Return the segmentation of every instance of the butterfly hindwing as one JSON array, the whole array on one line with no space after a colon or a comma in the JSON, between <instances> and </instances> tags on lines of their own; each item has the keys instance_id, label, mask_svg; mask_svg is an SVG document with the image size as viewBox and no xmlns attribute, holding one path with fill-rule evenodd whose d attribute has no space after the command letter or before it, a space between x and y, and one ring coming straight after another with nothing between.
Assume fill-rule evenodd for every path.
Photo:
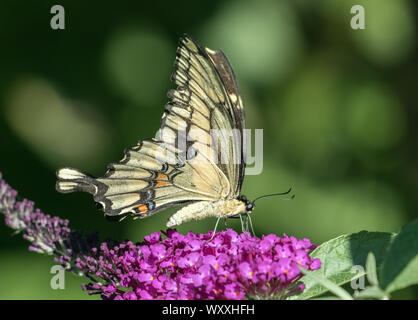
<instances>
[{"instance_id":1,"label":"butterfly hindwing","mask_svg":"<svg viewBox=\"0 0 418 320\"><path fill-rule=\"evenodd\" d=\"M65 193L79 191L91 193L95 201L101 204L107 215L114 216L124 216L130 213L140 217L147 217L169 207L180 205L191 201L206 200L217 200L224 188L215 188L219 183L214 172L208 170L198 173L189 163L181 161L169 147L161 142L148 139L140 141L138 146L125 150L125 157L119 162L110 164L104 177L96 178L77 169L69 168L63 168L57 171L58 182L56 187L58 191Z\"/></svg>"}]
</instances>

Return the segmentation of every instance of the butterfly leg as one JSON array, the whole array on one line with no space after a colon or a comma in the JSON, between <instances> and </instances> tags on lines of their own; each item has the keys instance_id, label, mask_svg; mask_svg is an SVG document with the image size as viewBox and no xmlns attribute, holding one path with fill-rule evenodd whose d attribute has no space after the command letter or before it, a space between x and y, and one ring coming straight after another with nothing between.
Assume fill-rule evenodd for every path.
<instances>
[{"instance_id":1,"label":"butterfly leg","mask_svg":"<svg viewBox=\"0 0 418 320\"><path fill-rule=\"evenodd\" d=\"M249 214L246 214L245 219L246 217L245 224L244 226L244 222L242 218L242 215L239 215L241 223L242 228L242 232L249 232L249 229L250 227L253 234L253 236L255 236L255 232L253 226L251 218Z\"/></svg>"},{"instance_id":2,"label":"butterfly leg","mask_svg":"<svg viewBox=\"0 0 418 320\"><path fill-rule=\"evenodd\" d=\"M244 222L242 218L242 217L241 213L239 216L241 224L242 229L242 233L243 232L247 231L245 229Z\"/></svg>"},{"instance_id":3,"label":"butterfly leg","mask_svg":"<svg viewBox=\"0 0 418 320\"><path fill-rule=\"evenodd\" d=\"M211 237L208 241L210 242L214 237L215 236L217 227L219 222L221 218L220 216L217 220L217 221L215 225L213 233Z\"/></svg>"},{"instance_id":4,"label":"butterfly leg","mask_svg":"<svg viewBox=\"0 0 418 320\"><path fill-rule=\"evenodd\" d=\"M252 232L254 237L256 236L255 233L252 222L251 216L248 214L247 215L247 224L249 220L249 222L251 229Z\"/></svg>"}]
</instances>

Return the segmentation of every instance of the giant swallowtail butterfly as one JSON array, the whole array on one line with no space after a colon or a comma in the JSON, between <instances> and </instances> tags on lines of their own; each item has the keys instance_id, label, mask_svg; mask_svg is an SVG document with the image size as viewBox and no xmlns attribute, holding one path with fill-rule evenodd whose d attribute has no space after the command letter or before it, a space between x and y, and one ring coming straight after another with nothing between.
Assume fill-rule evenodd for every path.
<instances>
[{"instance_id":1,"label":"giant swallowtail butterfly","mask_svg":"<svg viewBox=\"0 0 418 320\"><path fill-rule=\"evenodd\" d=\"M175 63L176 70L171 77L177 88L167 93L171 101L166 105L159 132L156 139L141 139L136 147L126 149L124 158L119 162L110 164L104 177L96 178L80 170L66 167L57 171L58 180L56 186L58 192L66 193L80 191L91 193L95 201L101 204L106 214L121 219L129 215L141 218L148 217L164 209L175 206L182 207L168 219L167 227L172 227L188 221L212 217L222 218L235 217L251 213L255 202L250 203L241 193L245 169L245 153L244 142L245 114L236 78L230 64L223 52L202 48L188 36L184 35L180 40ZM216 132L217 148L214 148L213 132ZM227 159L221 159L225 154Z\"/></svg>"}]
</instances>

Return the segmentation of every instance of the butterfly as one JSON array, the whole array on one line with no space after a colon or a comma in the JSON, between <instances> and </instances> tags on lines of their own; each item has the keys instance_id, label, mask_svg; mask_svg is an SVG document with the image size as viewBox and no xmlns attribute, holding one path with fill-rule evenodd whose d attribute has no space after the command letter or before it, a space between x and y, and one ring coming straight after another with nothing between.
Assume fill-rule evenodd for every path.
<instances>
[{"instance_id":1,"label":"butterfly","mask_svg":"<svg viewBox=\"0 0 418 320\"><path fill-rule=\"evenodd\" d=\"M116 217L119 221L129 215L135 218L145 218L170 207L180 207L168 220L167 227L173 227L189 221L212 217L222 218L248 216L253 210L255 201L250 202L241 192L245 171L245 114L237 81L231 66L223 52L202 47L188 36L184 35L180 39L171 80L178 86L168 92L169 99L162 117L160 129L155 139L141 139L137 146L125 150L125 156L121 161L109 164L108 169L103 177L96 178L80 170L67 167L57 170L56 190L62 193L78 191L91 193L95 201L101 205L106 215Z\"/></svg>"}]
</instances>

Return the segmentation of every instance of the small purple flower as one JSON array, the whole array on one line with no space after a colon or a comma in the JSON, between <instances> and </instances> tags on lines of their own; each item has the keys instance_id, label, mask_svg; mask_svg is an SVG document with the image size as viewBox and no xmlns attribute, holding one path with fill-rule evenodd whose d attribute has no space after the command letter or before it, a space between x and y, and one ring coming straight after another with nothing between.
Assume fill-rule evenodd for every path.
<instances>
[{"instance_id":1,"label":"small purple flower","mask_svg":"<svg viewBox=\"0 0 418 320\"><path fill-rule=\"evenodd\" d=\"M163 259L166 255L167 250L165 245L160 244L154 244L150 246L150 250L155 258L159 260Z\"/></svg>"},{"instance_id":2,"label":"small purple flower","mask_svg":"<svg viewBox=\"0 0 418 320\"><path fill-rule=\"evenodd\" d=\"M316 270L320 268L321 266L321 261L319 259L315 258L316 259L312 259L310 265L310 270Z\"/></svg>"},{"instance_id":3,"label":"small purple flower","mask_svg":"<svg viewBox=\"0 0 418 320\"><path fill-rule=\"evenodd\" d=\"M153 275L151 273L145 272L139 272L139 274L137 274L136 280L138 280L140 282L150 282L155 279Z\"/></svg>"},{"instance_id":4,"label":"small purple flower","mask_svg":"<svg viewBox=\"0 0 418 320\"><path fill-rule=\"evenodd\" d=\"M149 235L145 236L144 239L147 244L154 244L159 242L160 240L161 234L158 232L154 232Z\"/></svg>"},{"instance_id":5,"label":"small purple flower","mask_svg":"<svg viewBox=\"0 0 418 320\"><path fill-rule=\"evenodd\" d=\"M230 300L240 300L244 298L245 296L245 292L241 286L239 284L235 283L230 283L232 284L228 284L225 286L224 293L225 297Z\"/></svg>"},{"instance_id":6,"label":"small purple flower","mask_svg":"<svg viewBox=\"0 0 418 320\"><path fill-rule=\"evenodd\" d=\"M138 300L138 298L137 294L133 291L128 291L130 292L125 292L123 295L124 300ZM143 297L141 295L141 298L146 299L151 296L149 296L149 295L145 293Z\"/></svg>"},{"instance_id":7,"label":"small purple flower","mask_svg":"<svg viewBox=\"0 0 418 320\"><path fill-rule=\"evenodd\" d=\"M242 277L249 279L253 279L254 277L255 271L251 268L249 263L247 262L242 262L238 267L241 278Z\"/></svg>"}]
</instances>

